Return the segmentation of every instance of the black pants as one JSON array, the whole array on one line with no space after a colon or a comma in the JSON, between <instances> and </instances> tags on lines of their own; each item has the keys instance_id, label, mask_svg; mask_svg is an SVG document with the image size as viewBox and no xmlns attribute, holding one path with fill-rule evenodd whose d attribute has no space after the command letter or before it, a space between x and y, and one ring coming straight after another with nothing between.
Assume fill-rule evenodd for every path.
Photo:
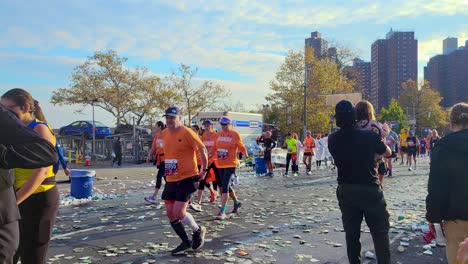
<instances>
[{"instance_id":1,"label":"black pants","mask_svg":"<svg viewBox=\"0 0 468 264\"><path fill-rule=\"evenodd\" d=\"M156 185L155 187L156 189L160 189L162 184L162 179L163 177L166 182L165 173L165 162L163 161L159 163L158 170L156 178Z\"/></svg>"},{"instance_id":2,"label":"black pants","mask_svg":"<svg viewBox=\"0 0 468 264\"><path fill-rule=\"evenodd\" d=\"M115 164L113 163L117 162L117 165L120 166L121 166L122 162L122 153L115 153L115 156L112 163Z\"/></svg>"},{"instance_id":3,"label":"black pants","mask_svg":"<svg viewBox=\"0 0 468 264\"><path fill-rule=\"evenodd\" d=\"M291 164L292 158L292 153L288 153L286 157L286 173L288 173L290 162ZM293 173L296 172L298 172L297 157L296 155L296 160L292 162L291 169Z\"/></svg>"},{"instance_id":4,"label":"black pants","mask_svg":"<svg viewBox=\"0 0 468 264\"><path fill-rule=\"evenodd\" d=\"M380 186L374 185L340 184L337 189L337 197L339 202L339 206L342 213L342 220L346 236L347 253L350 264L361 264L361 251L360 234L361 224L364 216L369 228L373 239L377 260L379 264L390 264L389 231L389 215L386 207L386 203Z\"/></svg>"},{"instance_id":5,"label":"black pants","mask_svg":"<svg viewBox=\"0 0 468 264\"><path fill-rule=\"evenodd\" d=\"M0 263L5 264L9 264L13 263L13 258L19 245L19 224L17 220L12 222L0 225Z\"/></svg>"},{"instance_id":6,"label":"black pants","mask_svg":"<svg viewBox=\"0 0 468 264\"><path fill-rule=\"evenodd\" d=\"M59 193L56 186L45 192L34 194L29 197L19 205L19 207L22 219L20 221L20 243L17 254L15 256L15 264L20 257L22 264L39 264L46 263L47 259L47 253L49 245L51 233L56 220L56 216L59 208Z\"/></svg>"}]
</instances>

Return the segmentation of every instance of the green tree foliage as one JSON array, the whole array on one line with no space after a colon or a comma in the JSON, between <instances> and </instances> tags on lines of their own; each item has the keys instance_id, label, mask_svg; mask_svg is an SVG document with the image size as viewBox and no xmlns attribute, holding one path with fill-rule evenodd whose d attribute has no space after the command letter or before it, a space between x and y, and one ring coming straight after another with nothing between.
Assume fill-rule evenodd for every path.
<instances>
[{"instance_id":1,"label":"green tree foliage","mask_svg":"<svg viewBox=\"0 0 468 264\"><path fill-rule=\"evenodd\" d=\"M403 93L400 96L398 100L401 107L405 110L408 117L416 119L416 130L420 132L420 129L425 127L441 129L447 125L447 114L440 105L443 98L440 96L439 92L431 88L430 83L426 81L421 82L418 88L418 83L412 80L408 80L402 84Z\"/></svg>"},{"instance_id":2,"label":"green tree foliage","mask_svg":"<svg viewBox=\"0 0 468 264\"><path fill-rule=\"evenodd\" d=\"M266 99L269 103L274 114L275 120L268 120L272 123L278 124L280 129L285 132L289 131L301 134L303 127L303 119L305 67L308 67L307 86L307 120L308 128L316 133L328 131L330 117L333 113L333 107L326 105L324 94L340 93L353 91L354 87L354 83L341 76L338 68L333 62L327 59L319 61L312 57L313 51L306 54L301 50L290 50L285 58L284 62L276 73L274 78L270 83L271 93L266 96Z\"/></svg>"},{"instance_id":3,"label":"green tree foliage","mask_svg":"<svg viewBox=\"0 0 468 264\"><path fill-rule=\"evenodd\" d=\"M220 99L230 94L224 87L209 80L203 81L200 86L195 86L192 82L197 70L183 64L179 67L178 72L174 72L171 76L162 80L158 76L150 75L146 68L130 68L125 65L127 58L121 57L113 49L101 52L97 52L83 63L75 68L71 75L71 82L68 88L60 88L52 93L51 103L61 105L81 105L79 112L83 111L85 106L93 104L97 107L101 108L113 115L116 119L116 124L129 123L131 115L136 116L136 124L140 124L145 119L151 119L158 116L168 107L172 105L179 105L188 112L189 118L195 113L213 105Z\"/></svg>"},{"instance_id":4,"label":"green tree foliage","mask_svg":"<svg viewBox=\"0 0 468 264\"><path fill-rule=\"evenodd\" d=\"M405 113L403 109L398 103L395 99L392 99L389 105L388 109L387 109L383 107L380 112L379 116L379 120L383 123L383 122L392 121L398 121L400 125L399 127L393 127L392 129L397 132L399 133L401 129L407 127L407 122Z\"/></svg>"},{"instance_id":5,"label":"green tree foliage","mask_svg":"<svg viewBox=\"0 0 468 264\"><path fill-rule=\"evenodd\" d=\"M221 99L224 99L230 95L230 91L221 85L209 80L204 81L200 84L197 85L194 79L198 71L198 68L192 68L189 66L184 64L180 64L179 68L171 74L171 75L167 80L168 86L177 93L180 99L181 107L190 120L193 115L200 111L204 111L208 108L220 103Z\"/></svg>"},{"instance_id":6,"label":"green tree foliage","mask_svg":"<svg viewBox=\"0 0 468 264\"><path fill-rule=\"evenodd\" d=\"M126 115L133 112L138 118L138 123L142 120L145 115L151 115L155 110L160 109L165 101L170 101L174 96L169 89L161 85L161 80L157 77L148 75L148 71L144 68L140 68L130 69L124 65L127 61L127 58L118 56L117 52L113 50L108 50L103 52L97 52L83 63L75 68L71 75L71 83L69 87L65 88L61 88L53 92L51 100L52 104L65 105L74 104L83 106L82 111L86 105L94 105L105 110L113 115L116 119L116 124L127 123Z\"/></svg>"}]
</instances>

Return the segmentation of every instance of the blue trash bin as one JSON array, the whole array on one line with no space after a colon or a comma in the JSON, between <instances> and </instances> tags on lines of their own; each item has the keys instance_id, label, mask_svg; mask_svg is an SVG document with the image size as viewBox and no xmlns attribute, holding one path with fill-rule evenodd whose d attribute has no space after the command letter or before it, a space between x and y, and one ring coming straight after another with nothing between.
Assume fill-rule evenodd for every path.
<instances>
[{"instance_id":1,"label":"blue trash bin","mask_svg":"<svg viewBox=\"0 0 468 264\"><path fill-rule=\"evenodd\" d=\"M71 192L71 196L78 199L88 198L88 197L92 196L92 191L94 179L97 173L93 170L71 170L70 178L71 180L71 186L70 184Z\"/></svg>"},{"instance_id":2,"label":"blue trash bin","mask_svg":"<svg viewBox=\"0 0 468 264\"><path fill-rule=\"evenodd\" d=\"M263 157L256 157L255 160L255 170L256 174L265 174L267 173L267 169L265 161Z\"/></svg>"}]
</instances>

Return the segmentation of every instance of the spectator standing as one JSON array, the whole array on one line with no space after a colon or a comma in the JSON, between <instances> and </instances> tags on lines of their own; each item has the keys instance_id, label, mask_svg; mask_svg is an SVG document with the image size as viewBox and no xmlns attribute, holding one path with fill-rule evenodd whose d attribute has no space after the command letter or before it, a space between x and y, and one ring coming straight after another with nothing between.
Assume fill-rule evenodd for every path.
<instances>
[{"instance_id":1,"label":"spectator standing","mask_svg":"<svg viewBox=\"0 0 468 264\"><path fill-rule=\"evenodd\" d=\"M433 147L430 168L428 187L428 195L426 199L426 217L429 222L434 223L444 223L447 242L446 253L449 264L455 263L457 252L459 245L468 235L468 171L466 168L466 163L468 159L468 104L464 103L458 103L452 109L450 115L450 123L452 132L439 140Z\"/></svg>"},{"instance_id":2,"label":"spectator standing","mask_svg":"<svg viewBox=\"0 0 468 264\"><path fill-rule=\"evenodd\" d=\"M113 145L113 149L115 156L112 162L112 167L117 161L117 165L120 167L122 163L122 147L120 139L120 137L117 137L117 138Z\"/></svg>"},{"instance_id":3,"label":"spectator standing","mask_svg":"<svg viewBox=\"0 0 468 264\"><path fill-rule=\"evenodd\" d=\"M33 169L53 165L58 159L54 146L48 141L39 136L37 133L23 125L13 111L8 110L7 106L0 103L0 122L4 129L0 129L0 263L8 264L13 263L13 258L19 245L20 236L19 231L19 224L20 214L16 202L14 187L14 174L8 169L19 168L17 167ZM8 105L15 108L20 106Z\"/></svg>"},{"instance_id":4,"label":"spectator standing","mask_svg":"<svg viewBox=\"0 0 468 264\"><path fill-rule=\"evenodd\" d=\"M375 132L364 130L359 130L354 127L356 119L356 111L350 102L343 100L336 105L335 112L336 125L342 129L330 135L328 146L338 170L338 180L337 197L342 216L342 220L345 232L348 259L351 264L361 264L361 247L360 238L362 221L364 216L369 227L373 239L378 264L390 264L389 225L389 214L387 210L383 192L379 183L375 154L389 156L392 152Z\"/></svg>"},{"instance_id":5,"label":"spectator standing","mask_svg":"<svg viewBox=\"0 0 468 264\"><path fill-rule=\"evenodd\" d=\"M271 155L272 149L276 147L276 145L275 141L271 138L272 134L270 131L266 131L268 132L265 132L264 143L264 159L266 163L268 170L267 176L273 177L273 167L271 159Z\"/></svg>"}]
</instances>

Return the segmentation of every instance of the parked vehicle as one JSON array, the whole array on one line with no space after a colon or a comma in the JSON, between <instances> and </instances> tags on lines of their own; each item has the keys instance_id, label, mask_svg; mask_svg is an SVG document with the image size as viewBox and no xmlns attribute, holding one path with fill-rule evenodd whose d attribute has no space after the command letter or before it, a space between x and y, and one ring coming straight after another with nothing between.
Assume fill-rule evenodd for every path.
<instances>
[{"instance_id":1,"label":"parked vehicle","mask_svg":"<svg viewBox=\"0 0 468 264\"><path fill-rule=\"evenodd\" d=\"M192 124L196 124L202 126L203 121L208 120L212 121L216 130L220 131L221 127L219 123L219 119L223 116L230 116L234 130L238 131L241 136L243 143L247 146L256 142L257 137L262 136L263 118L263 114L248 113L234 112L210 111L207 112L200 112L195 115L192 120Z\"/></svg>"},{"instance_id":2,"label":"parked vehicle","mask_svg":"<svg viewBox=\"0 0 468 264\"><path fill-rule=\"evenodd\" d=\"M114 133L115 134L133 134L133 126L129 124L121 124L115 128ZM135 131L141 135L149 135L151 134L151 130L141 126L135 126Z\"/></svg>"},{"instance_id":3,"label":"parked vehicle","mask_svg":"<svg viewBox=\"0 0 468 264\"><path fill-rule=\"evenodd\" d=\"M64 136L70 135L75 136L80 136L84 135L87 138L92 138L93 134L93 128L92 121L76 121L68 125L61 127L59 130L59 135ZM112 133L109 127L95 120L95 133L96 137L102 138L111 135Z\"/></svg>"}]
</instances>

